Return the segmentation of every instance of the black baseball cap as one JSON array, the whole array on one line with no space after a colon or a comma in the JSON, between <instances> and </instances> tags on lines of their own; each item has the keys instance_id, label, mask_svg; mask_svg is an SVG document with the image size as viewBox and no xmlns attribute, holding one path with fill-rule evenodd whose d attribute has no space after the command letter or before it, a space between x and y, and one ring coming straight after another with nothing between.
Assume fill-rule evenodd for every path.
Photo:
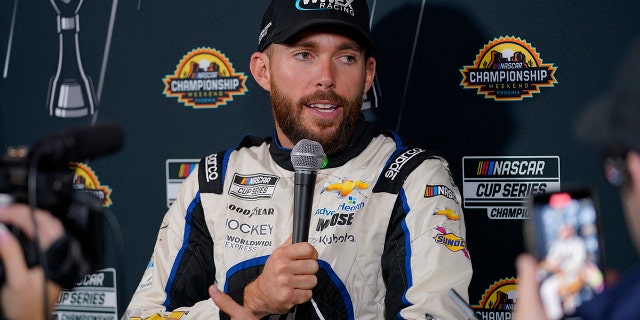
<instances>
[{"instance_id":1,"label":"black baseball cap","mask_svg":"<svg viewBox=\"0 0 640 320\"><path fill-rule=\"evenodd\" d=\"M308 28L318 26L334 26L342 29L361 45L368 49L373 49L374 45L370 35L369 16L369 10L366 0L272 0L264 14L258 40L258 50L262 52L269 45L273 43L284 43L300 32Z\"/></svg>"},{"instance_id":2,"label":"black baseball cap","mask_svg":"<svg viewBox=\"0 0 640 320\"><path fill-rule=\"evenodd\" d=\"M576 134L579 139L596 147L603 153L617 145L622 145L640 152L640 37L635 40L631 49L621 64L617 77L610 90L586 107L576 126Z\"/></svg>"}]
</instances>

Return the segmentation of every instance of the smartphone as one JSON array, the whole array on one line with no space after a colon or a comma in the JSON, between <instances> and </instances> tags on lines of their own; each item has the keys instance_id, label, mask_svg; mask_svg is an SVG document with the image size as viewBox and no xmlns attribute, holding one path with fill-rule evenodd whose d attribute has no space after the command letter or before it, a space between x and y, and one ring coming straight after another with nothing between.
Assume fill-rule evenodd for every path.
<instances>
[{"instance_id":1,"label":"smartphone","mask_svg":"<svg viewBox=\"0 0 640 320\"><path fill-rule=\"evenodd\" d=\"M540 265L538 277L542 302L549 319L555 320L570 317L580 305L587 302L604 289L603 263L604 251L601 232L598 204L595 192L589 187L575 187L551 192L532 195L529 199L529 218L525 223L525 234L527 250L535 256Z\"/></svg>"}]
</instances>

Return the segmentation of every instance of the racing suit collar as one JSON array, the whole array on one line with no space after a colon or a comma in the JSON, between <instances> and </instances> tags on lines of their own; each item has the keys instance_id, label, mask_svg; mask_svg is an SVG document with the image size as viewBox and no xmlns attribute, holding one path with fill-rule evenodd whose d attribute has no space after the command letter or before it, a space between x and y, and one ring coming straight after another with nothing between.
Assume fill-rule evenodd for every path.
<instances>
[{"instance_id":1,"label":"racing suit collar","mask_svg":"<svg viewBox=\"0 0 640 320\"><path fill-rule=\"evenodd\" d=\"M339 167L343 165L348 161L358 155L367 147L369 143L374 137L377 131L375 127L364 119L364 116L361 116L357 124L353 134L344 150L336 154L328 156L327 168ZM290 171L294 171L290 158L291 149L282 147L277 140L275 133L269 148L270 153L275 162L281 167Z\"/></svg>"}]
</instances>

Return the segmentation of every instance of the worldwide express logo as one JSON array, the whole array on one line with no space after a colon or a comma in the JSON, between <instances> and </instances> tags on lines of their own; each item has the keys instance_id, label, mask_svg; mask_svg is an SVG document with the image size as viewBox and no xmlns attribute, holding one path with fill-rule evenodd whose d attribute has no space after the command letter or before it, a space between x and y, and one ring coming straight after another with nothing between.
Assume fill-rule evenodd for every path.
<instances>
[{"instance_id":1,"label":"worldwide express logo","mask_svg":"<svg viewBox=\"0 0 640 320\"><path fill-rule=\"evenodd\" d=\"M168 97L175 97L186 106L190 106L197 109L216 108L221 105L226 105L229 101L233 101L234 95L243 95L248 91L245 85L246 77L243 73L236 73L226 56L217 50L210 48L200 48L191 51L182 58L173 75L167 75L164 79L165 87L163 94Z\"/></svg>"},{"instance_id":2,"label":"worldwide express logo","mask_svg":"<svg viewBox=\"0 0 640 320\"><path fill-rule=\"evenodd\" d=\"M497 101L508 101L521 100L525 97L532 97L533 93L539 93L541 87L553 87L557 82L555 75L556 68L551 64L543 64L542 60L534 47L522 39L511 36L495 39L484 46L476 57L473 65L465 66L460 71L463 77L460 85L467 89L476 89L478 94L483 94L485 98Z\"/></svg>"}]
</instances>

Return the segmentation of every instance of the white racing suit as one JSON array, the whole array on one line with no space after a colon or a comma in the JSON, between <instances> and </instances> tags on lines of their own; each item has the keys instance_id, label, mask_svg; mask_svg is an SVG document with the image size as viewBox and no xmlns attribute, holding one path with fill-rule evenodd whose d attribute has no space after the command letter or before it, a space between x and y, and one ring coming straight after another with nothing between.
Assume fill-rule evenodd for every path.
<instances>
[{"instance_id":1,"label":"white racing suit","mask_svg":"<svg viewBox=\"0 0 640 320\"><path fill-rule=\"evenodd\" d=\"M468 301L468 287L473 272L465 240L465 227L459 191L452 179L446 161L423 149L404 146L396 134L376 131L370 124L361 121L348 150L329 159L326 168L318 170L312 207L309 241L319 252L318 285L314 288L312 302L297 306L297 319L458 319L462 316L447 296L452 287ZM179 194L162 221L152 257L122 319L228 319L209 298L208 287L214 284L242 304L244 287L258 276L271 252L292 234L294 174L288 150L280 147L275 140L246 137L239 147L205 157L182 185Z\"/></svg>"}]
</instances>

